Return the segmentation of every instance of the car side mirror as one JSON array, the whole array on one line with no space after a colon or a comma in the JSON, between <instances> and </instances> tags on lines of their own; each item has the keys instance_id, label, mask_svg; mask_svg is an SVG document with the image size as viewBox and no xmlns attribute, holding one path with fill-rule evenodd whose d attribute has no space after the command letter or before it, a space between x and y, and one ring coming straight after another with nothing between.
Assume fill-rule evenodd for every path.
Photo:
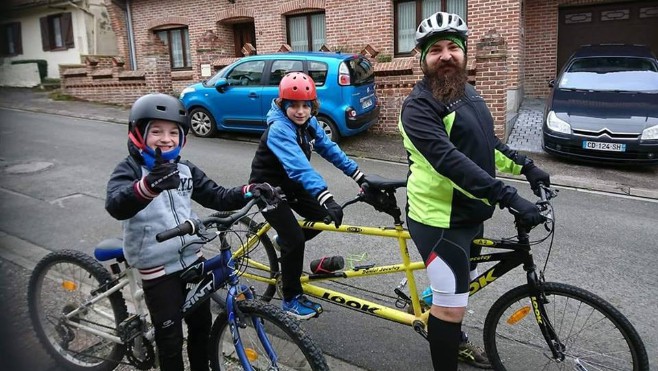
<instances>
[{"instance_id":1,"label":"car side mirror","mask_svg":"<svg viewBox=\"0 0 658 371\"><path fill-rule=\"evenodd\" d=\"M555 84L555 80L554 79L550 79L548 82L548 86L552 88L553 88Z\"/></svg>"},{"instance_id":2,"label":"car side mirror","mask_svg":"<svg viewBox=\"0 0 658 371\"><path fill-rule=\"evenodd\" d=\"M223 93L225 89L228 85L228 80L227 82L226 78L219 78L215 84L215 88L218 92Z\"/></svg>"}]
</instances>

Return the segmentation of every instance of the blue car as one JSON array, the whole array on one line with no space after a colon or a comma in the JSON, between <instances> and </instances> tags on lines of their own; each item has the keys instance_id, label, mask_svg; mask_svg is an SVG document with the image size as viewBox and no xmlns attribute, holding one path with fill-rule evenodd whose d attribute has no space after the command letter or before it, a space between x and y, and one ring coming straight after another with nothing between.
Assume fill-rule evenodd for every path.
<instances>
[{"instance_id":1,"label":"blue car","mask_svg":"<svg viewBox=\"0 0 658 371\"><path fill-rule=\"evenodd\" d=\"M191 130L196 135L202 137L210 137L221 131L260 133L266 129L266 115L273 99L278 98L278 85L282 77L288 72L301 71L312 77L316 85L320 107L317 117L320 124L331 139L337 143L341 137L354 135L366 130L377 121L380 109L378 99L375 92L374 71L370 62L362 56L350 54L315 52L290 52L250 56L242 58L217 72L213 77L203 82L189 86L182 91L180 98L189 113Z\"/></svg>"}]
</instances>

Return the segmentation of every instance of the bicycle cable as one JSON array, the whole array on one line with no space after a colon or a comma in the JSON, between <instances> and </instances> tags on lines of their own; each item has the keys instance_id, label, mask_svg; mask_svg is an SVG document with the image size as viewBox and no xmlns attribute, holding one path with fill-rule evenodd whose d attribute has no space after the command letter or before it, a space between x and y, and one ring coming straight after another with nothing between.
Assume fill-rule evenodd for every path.
<instances>
[{"instance_id":1,"label":"bicycle cable","mask_svg":"<svg viewBox=\"0 0 658 371\"><path fill-rule=\"evenodd\" d=\"M549 236L551 237L547 253L546 260L545 258L543 269L540 270L540 277L543 281L544 277L544 274L547 268L547 264L551 254L554 241L556 224L555 221L555 215L554 210L552 205L550 205L550 213L551 217L550 222L550 229L546 223L545 226L547 230L550 230L548 235L542 240L542 242L546 240Z\"/></svg>"}]
</instances>

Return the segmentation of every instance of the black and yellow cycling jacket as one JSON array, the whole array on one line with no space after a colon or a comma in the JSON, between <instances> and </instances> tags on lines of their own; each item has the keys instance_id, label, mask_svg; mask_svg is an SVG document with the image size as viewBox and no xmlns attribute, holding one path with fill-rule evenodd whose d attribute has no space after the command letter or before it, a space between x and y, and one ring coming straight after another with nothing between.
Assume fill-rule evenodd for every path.
<instances>
[{"instance_id":1,"label":"black and yellow cycling jacket","mask_svg":"<svg viewBox=\"0 0 658 371\"><path fill-rule=\"evenodd\" d=\"M466 85L465 93L462 98L447 105L439 102L432 94L428 83L425 79L418 82L403 104L398 124L408 156L409 168L407 187L407 214L411 219L427 225L443 228L451 228L479 224L491 217L495 205L513 195L517 190L495 178L495 170L519 175L526 158L512 150L495 136L493 118L484 100L470 84Z\"/></svg>"}]
</instances>

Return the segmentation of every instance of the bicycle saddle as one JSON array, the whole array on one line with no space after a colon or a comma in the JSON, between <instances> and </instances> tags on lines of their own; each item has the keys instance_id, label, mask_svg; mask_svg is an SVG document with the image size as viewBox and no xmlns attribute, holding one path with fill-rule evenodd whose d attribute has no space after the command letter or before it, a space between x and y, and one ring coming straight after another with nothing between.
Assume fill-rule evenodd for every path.
<instances>
[{"instance_id":1,"label":"bicycle saddle","mask_svg":"<svg viewBox=\"0 0 658 371\"><path fill-rule=\"evenodd\" d=\"M106 261L116 259L120 262L125 260L123 252L123 240L120 238L112 238L101 241L94 249L94 257L99 261Z\"/></svg>"},{"instance_id":2,"label":"bicycle saddle","mask_svg":"<svg viewBox=\"0 0 658 371\"><path fill-rule=\"evenodd\" d=\"M406 180L399 180L389 179L382 177L378 175L366 175L365 179L368 184L369 185L375 188L385 190L394 190L398 188L406 186Z\"/></svg>"}]
</instances>

